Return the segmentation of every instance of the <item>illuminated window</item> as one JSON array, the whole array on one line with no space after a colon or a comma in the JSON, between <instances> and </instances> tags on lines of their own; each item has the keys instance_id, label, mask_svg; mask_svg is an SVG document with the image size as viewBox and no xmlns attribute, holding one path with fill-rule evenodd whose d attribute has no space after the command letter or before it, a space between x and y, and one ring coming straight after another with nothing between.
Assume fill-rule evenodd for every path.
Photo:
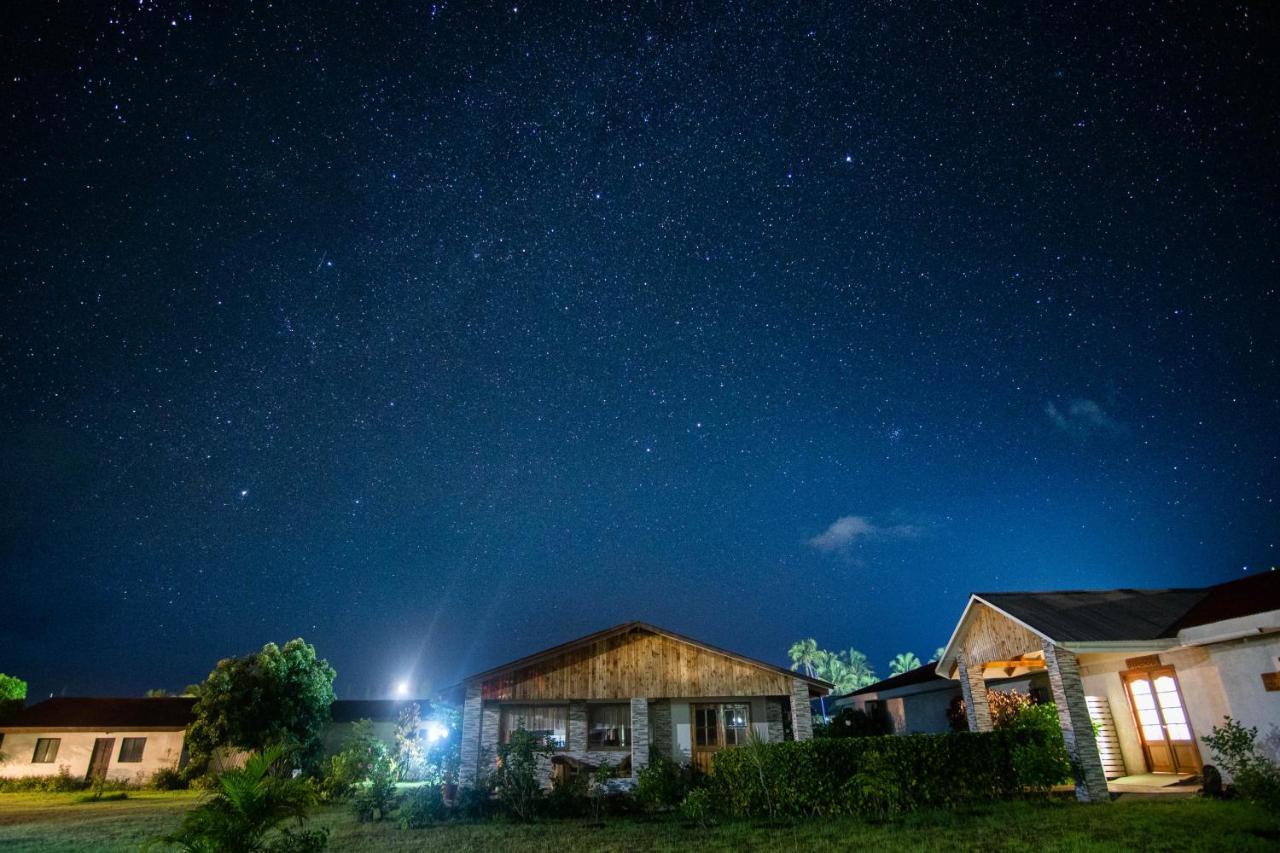
<instances>
[{"instance_id":1,"label":"illuminated window","mask_svg":"<svg viewBox=\"0 0 1280 853\"><path fill-rule=\"evenodd\" d=\"M512 732L522 729L542 739L554 748L565 748L567 736L568 707L563 705L512 705L501 708L500 729L500 739L502 743L508 743Z\"/></svg>"}]
</instances>

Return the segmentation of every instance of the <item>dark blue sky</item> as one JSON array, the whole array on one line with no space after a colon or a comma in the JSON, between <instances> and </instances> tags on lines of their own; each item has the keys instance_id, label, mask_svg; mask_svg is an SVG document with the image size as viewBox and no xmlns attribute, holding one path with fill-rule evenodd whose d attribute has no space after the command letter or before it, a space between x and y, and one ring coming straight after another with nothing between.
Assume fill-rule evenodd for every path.
<instances>
[{"instance_id":1,"label":"dark blue sky","mask_svg":"<svg viewBox=\"0 0 1280 853\"><path fill-rule=\"evenodd\" d=\"M218 658L301 634L337 666L339 696L379 695L402 676L429 686L613 623L640 618L778 663L795 638L865 650L882 674L891 654L944 644L969 591L1211 584L1277 563L1277 200L1276 21L1265 5L1034 4L1001 10L963 3L705 4L207 3L149 1L8 9L3 32L0 269L0 670L30 679L33 694L135 693L200 680Z\"/></svg>"}]
</instances>

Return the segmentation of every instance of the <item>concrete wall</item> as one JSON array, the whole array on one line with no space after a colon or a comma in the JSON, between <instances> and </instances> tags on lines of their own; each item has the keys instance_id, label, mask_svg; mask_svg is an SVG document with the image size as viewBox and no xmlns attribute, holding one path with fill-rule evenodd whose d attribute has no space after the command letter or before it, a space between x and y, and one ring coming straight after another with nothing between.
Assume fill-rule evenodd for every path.
<instances>
[{"instance_id":1,"label":"concrete wall","mask_svg":"<svg viewBox=\"0 0 1280 853\"><path fill-rule=\"evenodd\" d=\"M64 767L73 778L84 779L88 771L90 758L97 738L114 738L107 774L108 779L142 784L161 768L176 768L181 756L184 737L184 731L166 731L78 732L6 733L1 749L9 758L0 768L0 778L58 775ZM41 737L60 738L61 742L54 763L32 763L36 742ZM147 738L141 762L120 763L118 759L124 737L143 737Z\"/></svg>"},{"instance_id":2,"label":"concrete wall","mask_svg":"<svg viewBox=\"0 0 1280 853\"><path fill-rule=\"evenodd\" d=\"M1280 671L1280 636L1271 636L1208 646L1209 659L1225 692L1230 715L1245 725L1258 728L1258 745L1274 760L1280 761L1280 691L1266 691L1261 678L1261 673ZM1210 729L1197 725L1197 734L1208 734ZM1212 721L1215 725L1221 722L1221 717Z\"/></svg>"}]
</instances>

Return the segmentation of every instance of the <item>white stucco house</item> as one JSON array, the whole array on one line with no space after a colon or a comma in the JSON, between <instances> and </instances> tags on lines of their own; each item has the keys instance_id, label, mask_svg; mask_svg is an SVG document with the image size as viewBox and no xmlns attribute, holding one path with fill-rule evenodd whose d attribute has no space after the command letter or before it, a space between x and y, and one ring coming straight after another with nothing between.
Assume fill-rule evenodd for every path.
<instances>
[{"instance_id":1,"label":"white stucco house","mask_svg":"<svg viewBox=\"0 0 1280 853\"><path fill-rule=\"evenodd\" d=\"M1205 762L1200 739L1228 716L1258 729L1260 746L1274 758L1280 760L1280 572L1273 571L1204 588L973 593L935 670L955 682L964 694L969 728L980 731L992 727L986 692L998 679L1039 675L1046 677L1069 750L1081 772L1075 784L1079 799L1096 800L1108 796L1107 778L1118 773L1194 776Z\"/></svg>"},{"instance_id":2,"label":"white stucco house","mask_svg":"<svg viewBox=\"0 0 1280 853\"><path fill-rule=\"evenodd\" d=\"M182 760L186 728L191 720L194 699L187 697L167 698L53 698L23 709L0 726L0 750L7 758L0 766L0 777L49 776L65 772L77 779L90 779L100 771L110 780L143 784L161 768L177 768Z\"/></svg>"}]
</instances>

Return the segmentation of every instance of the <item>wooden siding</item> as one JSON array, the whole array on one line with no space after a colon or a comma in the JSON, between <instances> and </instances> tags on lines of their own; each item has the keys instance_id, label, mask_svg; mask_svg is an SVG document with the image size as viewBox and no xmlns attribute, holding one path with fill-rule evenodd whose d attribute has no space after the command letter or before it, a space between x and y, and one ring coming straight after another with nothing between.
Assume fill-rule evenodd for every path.
<instances>
[{"instance_id":1,"label":"wooden siding","mask_svg":"<svg viewBox=\"0 0 1280 853\"><path fill-rule=\"evenodd\" d=\"M1017 623L983 603L976 602L977 608L969 627L960 645L971 665L984 665L989 661L1004 661L1031 652L1040 652L1042 645L1041 638Z\"/></svg>"},{"instance_id":2,"label":"wooden siding","mask_svg":"<svg viewBox=\"0 0 1280 853\"><path fill-rule=\"evenodd\" d=\"M639 630L609 637L536 664L492 676L481 683L483 700L534 701L577 699L604 699L763 696L790 696L792 687L789 675L648 632Z\"/></svg>"}]
</instances>

